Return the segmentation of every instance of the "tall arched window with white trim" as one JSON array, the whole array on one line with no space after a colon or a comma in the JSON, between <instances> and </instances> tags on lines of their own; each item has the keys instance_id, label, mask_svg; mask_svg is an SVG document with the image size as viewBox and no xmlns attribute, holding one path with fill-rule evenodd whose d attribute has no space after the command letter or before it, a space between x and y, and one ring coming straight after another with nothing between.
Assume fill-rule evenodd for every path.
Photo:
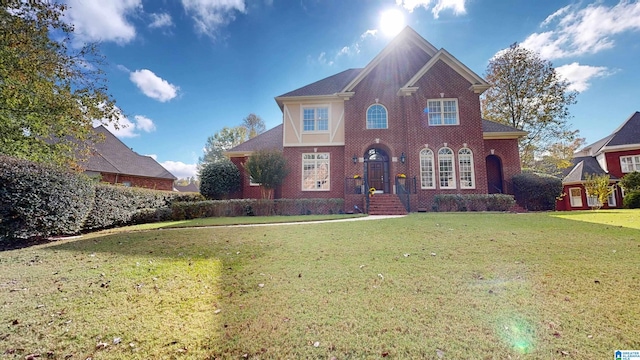
<instances>
[{"instance_id":1,"label":"tall arched window with white trim","mask_svg":"<svg viewBox=\"0 0 640 360\"><path fill-rule=\"evenodd\" d=\"M420 151L420 171L421 185L421 189L434 189L435 187L434 155L433 151L429 149L425 148Z\"/></svg>"},{"instance_id":2,"label":"tall arched window with white trim","mask_svg":"<svg viewBox=\"0 0 640 360\"><path fill-rule=\"evenodd\" d=\"M452 150L447 147L442 147L438 152L438 162L439 184L440 188L445 189L456 189L456 181L454 161L454 154Z\"/></svg>"},{"instance_id":3,"label":"tall arched window with white trim","mask_svg":"<svg viewBox=\"0 0 640 360\"><path fill-rule=\"evenodd\" d=\"M366 122L366 129L384 129L388 128L388 120L387 111L385 107L379 104L373 104L367 109Z\"/></svg>"},{"instance_id":4,"label":"tall arched window with white trim","mask_svg":"<svg viewBox=\"0 0 640 360\"><path fill-rule=\"evenodd\" d=\"M467 189L475 189L475 178L473 158L473 154L471 150L467 148L461 148L458 153L458 157L460 178L460 188Z\"/></svg>"}]
</instances>

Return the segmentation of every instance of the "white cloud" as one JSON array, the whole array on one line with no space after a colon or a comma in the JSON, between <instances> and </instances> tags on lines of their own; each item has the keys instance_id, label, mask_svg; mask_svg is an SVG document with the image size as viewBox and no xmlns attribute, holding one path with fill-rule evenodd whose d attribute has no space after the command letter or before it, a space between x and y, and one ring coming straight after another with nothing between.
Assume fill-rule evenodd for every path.
<instances>
[{"instance_id":1,"label":"white cloud","mask_svg":"<svg viewBox=\"0 0 640 360\"><path fill-rule=\"evenodd\" d=\"M112 41L121 44L127 43L135 38L136 34L135 27L128 21L127 17L134 14L142 9L141 0L120 0L98 1L74 0L67 0L69 8L65 15L67 19L75 28L74 33L76 42Z\"/></svg>"},{"instance_id":2,"label":"white cloud","mask_svg":"<svg viewBox=\"0 0 640 360\"><path fill-rule=\"evenodd\" d=\"M128 73L132 72L129 70L131 69L129 69L125 66L121 64L118 64L117 66L116 64L116 68L121 71Z\"/></svg>"},{"instance_id":3,"label":"white cloud","mask_svg":"<svg viewBox=\"0 0 640 360\"><path fill-rule=\"evenodd\" d=\"M156 127L153 120L145 116L139 115L134 116L135 123L131 121L128 117L124 115L120 109L116 107L118 128L117 129L113 122L108 123L105 119L99 120L93 120L93 126L95 127L103 124L111 133L120 138L131 138L139 136L141 134L137 130L148 132L156 131Z\"/></svg>"},{"instance_id":4,"label":"white cloud","mask_svg":"<svg viewBox=\"0 0 640 360\"><path fill-rule=\"evenodd\" d=\"M130 73L130 80L147 96L162 102L168 101L176 97L179 89L180 88L159 77L151 71L147 69L140 69L142 70L137 70Z\"/></svg>"},{"instance_id":5,"label":"white cloud","mask_svg":"<svg viewBox=\"0 0 640 360\"><path fill-rule=\"evenodd\" d=\"M449 9L453 11L454 15L461 15L466 13L465 4L466 0L396 0L396 4L402 6L410 12L412 12L418 7L422 7L428 10L433 4L433 6L431 10L435 19L439 18L439 14L441 11Z\"/></svg>"},{"instance_id":6,"label":"white cloud","mask_svg":"<svg viewBox=\"0 0 640 360\"><path fill-rule=\"evenodd\" d=\"M521 45L537 52L545 59L556 59L587 54L594 54L615 47L613 36L628 32L640 31L640 2L632 2L624 0L613 6L608 6L599 1L582 8L577 5L565 6L549 16L541 23L541 28L556 26L548 31L531 34Z\"/></svg>"},{"instance_id":7,"label":"white cloud","mask_svg":"<svg viewBox=\"0 0 640 360\"><path fill-rule=\"evenodd\" d=\"M108 122L104 119L100 120L93 120L93 126L95 127L101 125L105 126L111 133L120 138L127 138L136 137L140 135L135 132L136 125L132 122L124 115L120 109L116 107L117 119L118 127L117 129L113 122Z\"/></svg>"},{"instance_id":8,"label":"white cloud","mask_svg":"<svg viewBox=\"0 0 640 360\"><path fill-rule=\"evenodd\" d=\"M181 178L195 177L197 173L197 164L186 164L182 162L176 161L172 161L168 161L160 162L161 165L175 176L180 179Z\"/></svg>"},{"instance_id":9,"label":"white cloud","mask_svg":"<svg viewBox=\"0 0 640 360\"><path fill-rule=\"evenodd\" d=\"M571 83L570 84L569 89L581 92L587 90L590 86L589 80L599 77L604 77L609 75L612 73L605 67L601 67L582 65L574 61L573 63L561 66L556 68L557 73Z\"/></svg>"},{"instance_id":10,"label":"white cloud","mask_svg":"<svg viewBox=\"0 0 640 360\"><path fill-rule=\"evenodd\" d=\"M375 38L379 31L376 29L370 29L361 34L358 39L351 44L343 47L332 56L327 56L327 52L321 52L316 61L321 64L325 64L330 66L334 64L337 59L343 56L351 56L359 54L364 43L370 38Z\"/></svg>"},{"instance_id":11,"label":"white cloud","mask_svg":"<svg viewBox=\"0 0 640 360\"><path fill-rule=\"evenodd\" d=\"M173 25L172 19L170 15L167 13L151 13L150 15L153 21L149 24L149 28L155 28L168 27Z\"/></svg>"},{"instance_id":12,"label":"white cloud","mask_svg":"<svg viewBox=\"0 0 640 360\"><path fill-rule=\"evenodd\" d=\"M245 5L244 0L182 0L182 4L186 12L191 15L195 23L195 27L197 32L208 36L212 38L216 37L217 30L221 27L226 25L235 19L236 12L245 13Z\"/></svg>"},{"instance_id":13,"label":"white cloud","mask_svg":"<svg viewBox=\"0 0 640 360\"><path fill-rule=\"evenodd\" d=\"M156 127L152 120L145 116L141 115L135 115L134 118L136 122L136 128L146 132L151 132L156 130Z\"/></svg>"}]
</instances>

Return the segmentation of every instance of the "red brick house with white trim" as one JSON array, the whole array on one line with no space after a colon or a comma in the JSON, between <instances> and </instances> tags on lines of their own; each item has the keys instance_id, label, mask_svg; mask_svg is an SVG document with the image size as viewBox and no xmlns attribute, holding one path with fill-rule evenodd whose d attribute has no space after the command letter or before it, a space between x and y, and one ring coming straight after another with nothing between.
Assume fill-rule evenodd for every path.
<instances>
[{"instance_id":1,"label":"red brick house with white trim","mask_svg":"<svg viewBox=\"0 0 640 360\"><path fill-rule=\"evenodd\" d=\"M431 209L435 194L469 194L510 193L509 179L521 171L517 139L526 134L516 129L481 119L479 95L491 85L443 49L437 49L408 26L363 69L350 69L274 98L283 113L283 124L231 150L227 154L238 166L255 150L267 147L281 149L288 162L290 173L278 194L283 198L345 198L345 211L362 204L364 195L369 187L375 188L376 193L394 194L407 192L413 212L420 208ZM259 191L245 177L240 197L259 197ZM407 177L403 187L396 179L400 173ZM364 184L359 186L360 181L353 178L357 175L363 179Z\"/></svg>"},{"instance_id":2,"label":"red brick house with white trim","mask_svg":"<svg viewBox=\"0 0 640 360\"><path fill-rule=\"evenodd\" d=\"M563 179L563 196L556 204L557 210L584 210L599 205L596 198L588 195L585 189L584 184L587 174L593 174L600 175L607 174L614 189L613 195L609 196L608 204L603 204L603 208L617 208L622 207L623 191L617 184L622 177L631 172L640 170L640 112L635 112L611 134L575 153L572 161L574 165Z\"/></svg>"},{"instance_id":3,"label":"red brick house with white trim","mask_svg":"<svg viewBox=\"0 0 640 360\"><path fill-rule=\"evenodd\" d=\"M86 174L93 177L99 177L102 182L127 186L169 191L173 191L173 183L176 177L159 164L156 160L150 157L137 154L109 131L108 129L101 125L93 129L95 133L102 137L105 141L98 141L91 145L91 152L87 160L79 164Z\"/></svg>"}]
</instances>

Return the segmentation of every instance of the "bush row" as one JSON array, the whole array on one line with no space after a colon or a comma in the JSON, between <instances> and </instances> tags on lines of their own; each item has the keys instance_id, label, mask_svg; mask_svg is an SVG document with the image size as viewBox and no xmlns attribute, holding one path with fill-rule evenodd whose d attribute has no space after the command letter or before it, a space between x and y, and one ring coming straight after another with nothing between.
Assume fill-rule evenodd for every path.
<instances>
[{"instance_id":1,"label":"bush row","mask_svg":"<svg viewBox=\"0 0 640 360\"><path fill-rule=\"evenodd\" d=\"M72 234L80 231L93 205L93 200L95 193L93 184L89 178L80 176L49 166L37 164L0 155L0 223L0 238L15 239L24 239L37 236L46 237L59 234Z\"/></svg>"},{"instance_id":2,"label":"bush row","mask_svg":"<svg viewBox=\"0 0 640 360\"><path fill-rule=\"evenodd\" d=\"M170 203L177 201L197 201L205 199L198 193L177 193L103 184L97 184L86 176L55 167L12 158L0 155L0 232L0 239L15 240L56 235L75 234L83 230L93 230L133 223L170 219Z\"/></svg>"},{"instance_id":3,"label":"bush row","mask_svg":"<svg viewBox=\"0 0 640 360\"><path fill-rule=\"evenodd\" d=\"M445 212L446 211L508 211L515 203L514 196L503 194L472 194L468 195L452 194L435 195L433 210Z\"/></svg>"},{"instance_id":4,"label":"bush row","mask_svg":"<svg viewBox=\"0 0 640 360\"><path fill-rule=\"evenodd\" d=\"M342 213L344 204L344 199L277 199L273 200L263 199L234 199L230 200L213 200L193 202L174 202L171 207L172 213L171 218L174 220L182 220L207 217L215 217L254 216L283 215L335 214Z\"/></svg>"}]
</instances>

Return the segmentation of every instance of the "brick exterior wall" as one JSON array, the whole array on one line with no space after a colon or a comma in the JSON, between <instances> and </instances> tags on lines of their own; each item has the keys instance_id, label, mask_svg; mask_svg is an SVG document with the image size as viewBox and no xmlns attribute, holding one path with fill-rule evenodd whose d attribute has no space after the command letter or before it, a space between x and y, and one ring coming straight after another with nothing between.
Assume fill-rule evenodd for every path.
<instances>
[{"instance_id":1,"label":"brick exterior wall","mask_svg":"<svg viewBox=\"0 0 640 360\"><path fill-rule=\"evenodd\" d=\"M282 186L282 198L344 198L345 190L344 168L345 160L344 146L333 146L331 147L286 147L283 151L283 155L287 161L288 167L290 172ZM330 183L328 191L302 191L302 153L329 153L330 169Z\"/></svg>"},{"instance_id":2,"label":"brick exterior wall","mask_svg":"<svg viewBox=\"0 0 640 360\"><path fill-rule=\"evenodd\" d=\"M484 164L486 159L489 155L494 155L498 157L501 162L503 179L507 186L503 186L504 193L513 194L512 189L512 177L521 173L521 168L518 145L518 139L489 139L484 141L485 145L485 149L484 158L480 159ZM491 152L493 149L493 154Z\"/></svg>"},{"instance_id":3,"label":"brick exterior wall","mask_svg":"<svg viewBox=\"0 0 640 360\"><path fill-rule=\"evenodd\" d=\"M126 182L130 182L132 187L137 187L158 190L173 191L173 179L168 179L158 178L142 177L126 175L109 173L101 173L101 181L113 184L122 184Z\"/></svg>"},{"instance_id":4,"label":"brick exterior wall","mask_svg":"<svg viewBox=\"0 0 640 360\"><path fill-rule=\"evenodd\" d=\"M355 95L344 102L345 145L334 147L285 147L283 151L291 171L282 189L282 198L345 198L345 211L353 210L354 204L363 208L365 197L345 190L345 178L352 179L354 175L365 175L365 163L359 161L354 165L352 157L365 158L368 150L374 148L382 149L388 156L390 190L394 191L395 174L406 173L410 185L416 177L417 194L411 196L412 211L421 208L431 210L435 194L486 194L488 189L485 159L490 153L490 148L501 159L503 178L508 180L520 171L520 161L516 139L504 140L483 140L483 134L479 95L470 90L471 83L442 61L438 61L415 85L419 90L410 96L398 96L397 91L409 81L429 59L429 55L414 46L401 46L384 58L354 89ZM437 153L440 148L446 146L453 150L457 189L420 189L420 152L426 145L434 152L435 179L438 183L438 162ZM302 153L330 152L330 191L302 191ZM459 125L445 126L429 126L426 111L427 99L458 99ZM473 152L475 189L460 189L458 151L465 147ZM385 106L388 114L388 129L366 129L366 110L375 103ZM247 189L247 181L243 181L243 197L252 197L251 189ZM407 156L404 164L398 160L403 152Z\"/></svg>"}]
</instances>

